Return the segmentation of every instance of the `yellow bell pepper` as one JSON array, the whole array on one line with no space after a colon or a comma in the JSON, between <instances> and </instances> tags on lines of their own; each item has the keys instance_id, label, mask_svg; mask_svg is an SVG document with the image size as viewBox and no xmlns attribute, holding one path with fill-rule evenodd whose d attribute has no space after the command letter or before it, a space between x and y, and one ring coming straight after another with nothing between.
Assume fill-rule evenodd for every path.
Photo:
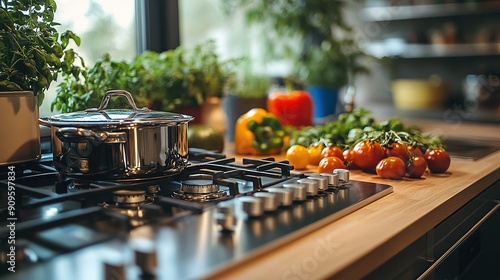
<instances>
[{"instance_id":1,"label":"yellow bell pepper","mask_svg":"<svg viewBox=\"0 0 500 280\"><path fill-rule=\"evenodd\" d=\"M253 108L243 115L239 117L235 125L235 148L237 154L264 155L271 154L279 154L286 141L286 133L280 121L272 114L261 108Z\"/></svg>"}]
</instances>

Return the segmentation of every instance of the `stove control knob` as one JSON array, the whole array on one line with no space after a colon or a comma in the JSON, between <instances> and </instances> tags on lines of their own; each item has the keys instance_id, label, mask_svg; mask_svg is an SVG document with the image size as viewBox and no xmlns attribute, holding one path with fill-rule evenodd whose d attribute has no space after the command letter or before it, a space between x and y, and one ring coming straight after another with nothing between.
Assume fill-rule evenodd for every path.
<instances>
[{"instance_id":1,"label":"stove control knob","mask_svg":"<svg viewBox=\"0 0 500 280\"><path fill-rule=\"evenodd\" d=\"M236 218L234 214L229 214L217 213L216 216L216 220L220 230L226 232L232 232L234 229L236 225Z\"/></svg>"},{"instance_id":2,"label":"stove control knob","mask_svg":"<svg viewBox=\"0 0 500 280\"><path fill-rule=\"evenodd\" d=\"M151 276L156 274L157 262L157 255L156 250L152 249L150 250L135 250L135 260L137 265L145 276Z\"/></svg>"},{"instance_id":3,"label":"stove control knob","mask_svg":"<svg viewBox=\"0 0 500 280\"><path fill-rule=\"evenodd\" d=\"M263 200L264 210L265 211L269 212L274 211L278 208L279 204L278 197L276 194L268 192L258 192L254 193L254 196L262 199Z\"/></svg>"},{"instance_id":4,"label":"stove control knob","mask_svg":"<svg viewBox=\"0 0 500 280\"><path fill-rule=\"evenodd\" d=\"M328 186L328 180L326 177L318 175L313 175L315 176L310 176L307 178L313 180L317 181L318 185L318 190L323 191L327 190Z\"/></svg>"},{"instance_id":5,"label":"stove control knob","mask_svg":"<svg viewBox=\"0 0 500 280\"><path fill-rule=\"evenodd\" d=\"M293 200L296 201L302 201L306 200L307 196L307 187L304 185L303 185L296 183L289 183L283 185L284 188L291 189L293 192Z\"/></svg>"},{"instance_id":6,"label":"stove control knob","mask_svg":"<svg viewBox=\"0 0 500 280\"><path fill-rule=\"evenodd\" d=\"M274 194L277 196L280 206L290 206L293 202L293 190L288 188L270 187L265 189Z\"/></svg>"},{"instance_id":7,"label":"stove control knob","mask_svg":"<svg viewBox=\"0 0 500 280\"><path fill-rule=\"evenodd\" d=\"M234 215L234 205L231 203L226 203L222 202L217 205L218 211L218 213L226 214L230 215Z\"/></svg>"},{"instance_id":8,"label":"stove control knob","mask_svg":"<svg viewBox=\"0 0 500 280\"><path fill-rule=\"evenodd\" d=\"M216 220L220 230L222 231L231 232L233 231L236 225L236 217L234 214L234 208L233 204L225 203L219 203L217 207L218 208L218 212L216 214Z\"/></svg>"},{"instance_id":9,"label":"stove control knob","mask_svg":"<svg viewBox=\"0 0 500 280\"><path fill-rule=\"evenodd\" d=\"M321 173L320 176L326 177L328 181L328 185L331 187L338 187L339 185L339 174L337 173L333 173L334 172L330 173Z\"/></svg>"},{"instance_id":10,"label":"stove control knob","mask_svg":"<svg viewBox=\"0 0 500 280\"><path fill-rule=\"evenodd\" d=\"M135 261L136 265L140 268L143 275L148 277L156 275L157 263L157 254L154 241L149 239L138 238L134 238L130 240L130 245L134 252L135 256Z\"/></svg>"},{"instance_id":11,"label":"stove control knob","mask_svg":"<svg viewBox=\"0 0 500 280\"><path fill-rule=\"evenodd\" d=\"M257 197L246 196L241 198L242 208L244 212L248 214L248 216L253 217L258 217L263 215L264 209L264 204L262 199Z\"/></svg>"},{"instance_id":12,"label":"stove control knob","mask_svg":"<svg viewBox=\"0 0 500 280\"><path fill-rule=\"evenodd\" d=\"M309 179L300 179L296 181L298 182L298 183L306 186L307 194L307 195L312 196L314 196L318 194L318 185L319 185L317 181Z\"/></svg>"},{"instance_id":13,"label":"stove control knob","mask_svg":"<svg viewBox=\"0 0 500 280\"><path fill-rule=\"evenodd\" d=\"M125 268L123 264L107 263L107 262L103 265L105 265L104 270L104 279L120 280L124 280L126 279L125 272Z\"/></svg>"},{"instance_id":14,"label":"stove control knob","mask_svg":"<svg viewBox=\"0 0 500 280\"><path fill-rule=\"evenodd\" d=\"M338 174L339 176L339 183L340 185L344 185L348 183L349 183L349 170L345 169L334 169L334 171L333 172Z\"/></svg>"}]
</instances>

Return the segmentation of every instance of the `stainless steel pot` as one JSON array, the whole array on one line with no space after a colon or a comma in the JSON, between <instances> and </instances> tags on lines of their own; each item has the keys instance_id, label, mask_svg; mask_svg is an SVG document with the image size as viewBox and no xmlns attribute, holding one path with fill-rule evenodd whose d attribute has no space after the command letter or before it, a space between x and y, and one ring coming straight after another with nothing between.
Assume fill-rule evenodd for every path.
<instances>
[{"instance_id":1,"label":"stainless steel pot","mask_svg":"<svg viewBox=\"0 0 500 280\"><path fill-rule=\"evenodd\" d=\"M177 174L187 165L188 155L188 142L187 138L188 122L194 118L186 115L151 110L147 108L138 109L130 93L122 90L113 90L106 93L99 107L72 113L56 115L39 119L40 123L51 127L52 135L52 144L54 163L62 173L70 177L76 177L107 179L115 179L145 177L151 177ZM128 100L133 109L106 109L111 96L125 96Z\"/></svg>"}]
</instances>

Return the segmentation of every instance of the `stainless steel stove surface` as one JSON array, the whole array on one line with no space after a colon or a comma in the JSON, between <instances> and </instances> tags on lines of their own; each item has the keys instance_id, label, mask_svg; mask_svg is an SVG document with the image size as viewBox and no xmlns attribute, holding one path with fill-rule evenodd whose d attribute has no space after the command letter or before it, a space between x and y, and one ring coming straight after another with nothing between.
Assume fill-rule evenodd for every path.
<instances>
[{"instance_id":1,"label":"stainless steel stove surface","mask_svg":"<svg viewBox=\"0 0 500 280\"><path fill-rule=\"evenodd\" d=\"M15 179L7 166L0 169L1 218L0 277L5 279L192 279L204 277L267 252L352 212L392 192L392 186L366 182L349 180L348 170L339 170L333 174L297 173L287 161L276 162L273 158L236 160L223 155L190 148L190 164L176 176L109 181L64 178L53 166L48 154L38 162L14 166Z\"/></svg>"}]
</instances>

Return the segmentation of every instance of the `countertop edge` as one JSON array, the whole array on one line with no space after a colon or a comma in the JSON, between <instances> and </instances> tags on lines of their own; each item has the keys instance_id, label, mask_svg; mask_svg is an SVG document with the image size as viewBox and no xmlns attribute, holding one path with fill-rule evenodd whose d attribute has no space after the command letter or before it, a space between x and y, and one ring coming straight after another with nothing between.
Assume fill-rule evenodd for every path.
<instances>
[{"instance_id":1,"label":"countertop edge","mask_svg":"<svg viewBox=\"0 0 500 280\"><path fill-rule=\"evenodd\" d=\"M493 171L467 187L457 194L449 198L448 200L417 220L404 230L394 235L386 242L381 244L366 255L360 258L346 267L333 274L325 276L337 279L359 279L366 275L387 261L442 221L472 199L488 188L500 178L500 167Z\"/></svg>"}]
</instances>

